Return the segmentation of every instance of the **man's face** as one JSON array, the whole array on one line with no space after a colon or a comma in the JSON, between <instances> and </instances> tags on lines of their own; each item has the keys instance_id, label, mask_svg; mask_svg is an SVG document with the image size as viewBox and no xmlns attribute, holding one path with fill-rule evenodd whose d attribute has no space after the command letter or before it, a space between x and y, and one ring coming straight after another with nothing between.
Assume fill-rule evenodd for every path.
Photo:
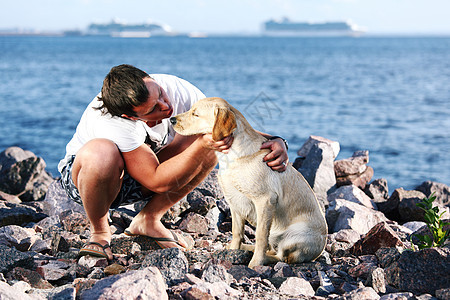
<instances>
[{"instance_id":1,"label":"man's face","mask_svg":"<svg viewBox=\"0 0 450 300\"><path fill-rule=\"evenodd\" d=\"M134 108L136 116L130 116L124 115L124 117L134 120L140 120L146 122L149 127L152 127L160 123L163 119L168 118L172 115L173 111L172 105L166 93L153 79L147 77L143 79L146 86L149 92L149 96L146 102Z\"/></svg>"}]
</instances>

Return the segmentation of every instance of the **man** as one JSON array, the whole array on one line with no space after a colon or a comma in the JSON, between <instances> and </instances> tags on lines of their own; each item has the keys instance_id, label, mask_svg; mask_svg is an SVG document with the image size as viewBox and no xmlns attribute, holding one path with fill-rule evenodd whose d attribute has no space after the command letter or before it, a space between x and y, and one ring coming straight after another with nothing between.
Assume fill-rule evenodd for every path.
<instances>
[{"instance_id":1,"label":"man","mask_svg":"<svg viewBox=\"0 0 450 300\"><path fill-rule=\"evenodd\" d=\"M66 155L58 167L62 176L62 184L71 199L83 205L91 226L91 240L80 251L80 255L93 255L112 259L112 254L109 244L111 240L111 233L108 222L108 210L144 198L151 199L133 220L125 233L129 235L143 235L151 237L163 248L171 247L186 248L187 244L182 238L164 227L160 220L165 212L200 183L218 163L214 151L227 152L233 141L231 136L219 141L213 141L210 134L187 137L176 134L169 123L170 117L188 110L198 100L206 96L190 83L174 76L158 74L150 76L143 71L129 65L120 65L112 68L105 78L101 92L87 107L77 127L76 132L66 148ZM276 171L284 171L288 159L285 144L282 139L277 138L269 141L262 146L273 150L266 156L267 164Z\"/></svg>"}]
</instances>

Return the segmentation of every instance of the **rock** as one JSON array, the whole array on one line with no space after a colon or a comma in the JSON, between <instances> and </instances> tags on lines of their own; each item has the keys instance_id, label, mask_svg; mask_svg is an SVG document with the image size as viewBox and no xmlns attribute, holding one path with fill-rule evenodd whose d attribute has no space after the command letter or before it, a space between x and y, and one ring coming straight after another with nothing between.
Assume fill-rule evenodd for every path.
<instances>
[{"instance_id":1,"label":"rock","mask_svg":"<svg viewBox=\"0 0 450 300\"><path fill-rule=\"evenodd\" d=\"M114 263L115 264L108 265L104 270L104 274L107 276L113 275L117 275L126 271L126 268L120 264Z\"/></svg>"},{"instance_id":2,"label":"rock","mask_svg":"<svg viewBox=\"0 0 450 300\"><path fill-rule=\"evenodd\" d=\"M153 266L157 267L160 271L168 286L174 285L182 281L188 272L188 261L181 249L175 248L167 248L161 250L153 251L147 255L142 263L142 268Z\"/></svg>"},{"instance_id":3,"label":"rock","mask_svg":"<svg viewBox=\"0 0 450 300\"><path fill-rule=\"evenodd\" d=\"M218 178L218 174L219 170L217 169L213 169L208 175L194 190L198 191L205 196L209 196L214 198L218 201L223 201L224 197L223 192L219 184Z\"/></svg>"},{"instance_id":4,"label":"rock","mask_svg":"<svg viewBox=\"0 0 450 300\"><path fill-rule=\"evenodd\" d=\"M316 292L316 295L319 296L326 296L330 294L330 293L334 293L336 290L333 285L330 279L325 272L318 270L318 274L319 280L320 285Z\"/></svg>"},{"instance_id":5,"label":"rock","mask_svg":"<svg viewBox=\"0 0 450 300\"><path fill-rule=\"evenodd\" d=\"M51 245L51 249L53 254L55 255L60 252L68 252L70 248L70 246L68 242L63 235L59 234L60 233L55 233L54 237L52 238Z\"/></svg>"},{"instance_id":6,"label":"rock","mask_svg":"<svg viewBox=\"0 0 450 300\"><path fill-rule=\"evenodd\" d=\"M409 221L411 222L404 223L403 226L409 229L413 232L415 232L422 228L422 227L426 226L426 224L425 222L417 221Z\"/></svg>"},{"instance_id":7,"label":"rock","mask_svg":"<svg viewBox=\"0 0 450 300\"><path fill-rule=\"evenodd\" d=\"M440 289L436 291L436 297L439 299L450 299L450 287L446 288Z\"/></svg>"},{"instance_id":8,"label":"rock","mask_svg":"<svg viewBox=\"0 0 450 300\"><path fill-rule=\"evenodd\" d=\"M34 261L33 257L34 253L30 252L23 253L13 248L8 247L0 244L0 272L2 273L7 272L15 267L32 268Z\"/></svg>"},{"instance_id":9,"label":"rock","mask_svg":"<svg viewBox=\"0 0 450 300\"><path fill-rule=\"evenodd\" d=\"M373 199L375 203L384 202L389 198L389 193L387 180L382 178L383 179L378 179L374 180L364 188L364 192L372 199Z\"/></svg>"},{"instance_id":10,"label":"rock","mask_svg":"<svg viewBox=\"0 0 450 300\"><path fill-rule=\"evenodd\" d=\"M391 258L391 264L386 264L385 271L386 279L387 283L402 291L409 291L417 295L425 293L435 294L436 290L447 288L450 281L450 248L429 248L414 252L410 251L403 251L401 254ZM379 256L378 251L376 256Z\"/></svg>"},{"instance_id":11,"label":"rock","mask_svg":"<svg viewBox=\"0 0 450 300\"><path fill-rule=\"evenodd\" d=\"M67 299L67 300L72 299L76 299L76 291L75 287L71 284L65 284L65 285L53 288L54 289L40 290L36 290L30 291L30 295L37 298L38 299L39 296L43 297L43 299L58 299L62 300Z\"/></svg>"},{"instance_id":12,"label":"rock","mask_svg":"<svg viewBox=\"0 0 450 300\"><path fill-rule=\"evenodd\" d=\"M153 299L157 300L164 299L168 299L168 297L164 280L159 271L156 267L147 267L141 270L130 271L126 273L108 277L99 281L89 290L87 290L81 294L81 299Z\"/></svg>"},{"instance_id":13,"label":"rock","mask_svg":"<svg viewBox=\"0 0 450 300\"><path fill-rule=\"evenodd\" d=\"M259 276L259 273L254 270L250 268L245 265L232 265L228 271L232 276L234 279L238 281L242 279L243 278L249 278Z\"/></svg>"},{"instance_id":14,"label":"rock","mask_svg":"<svg viewBox=\"0 0 450 300\"><path fill-rule=\"evenodd\" d=\"M419 299L415 297L414 294L407 292L399 292L397 293L391 293L384 295L380 297L380 300L414 300Z\"/></svg>"},{"instance_id":15,"label":"rock","mask_svg":"<svg viewBox=\"0 0 450 300\"><path fill-rule=\"evenodd\" d=\"M413 232L412 236L411 237L413 243L417 245L421 242L420 241L417 237L418 236L424 236L426 235L433 239L432 233L430 231L428 227L425 223L425 226L423 226L417 230ZM448 224L443 227L443 231L445 231L450 232L450 224ZM442 221L445 223L450 223L450 219L443 219ZM448 239L447 242L445 243L448 243Z\"/></svg>"},{"instance_id":16,"label":"rock","mask_svg":"<svg viewBox=\"0 0 450 300\"><path fill-rule=\"evenodd\" d=\"M374 174L374 171L372 167L368 166L365 170L365 171L359 174L349 175L342 177L337 177L336 180L336 186L354 185L362 189L364 189L368 182L370 181Z\"/></svg>"},{"instance_id":17,"label":"rock","mask_svg":"<svg viewBox=\"0 0 450 300\"><path fill-rule=\"evenodd\" d=\"M419 221L425 221L424 216L424 210L417 206L416 204L422 202L425 196L421 192L417 191L407 191L407 194L403 193L403 197L401 198L398 206L398 210L400 217L400 222ZM447 219L445 218L450 218L449 208L445 207L438 203L433 202L433 207L438 207L440 216L442 213L442 218Z\"/></svg>"},{"instance_id":18,"label":"rock","mask_svg":"<svg viewBox=\"0 0 450 300\"><path fill-rule=\"evenodd\" d=\"M203 273L201 279L205 281L210 283L219 282L225 282L229 285L233 280L233 276L227 272L227 270L224 266L220 264L216 264L211 262L212 263L207 264L207 265L203 271Z\"/></svg>"},{"instance_id":19,"label":"rock","mask_svg":"<svg viewBox=\"0 0 450 300\"><path fill-rule=\"evenodd\" d=\"M195 284L189 288L182 294L185 299L239 299L238 297L242 295L239 291L232 288L224 282L217 282L213 283L203 282Z\"/></svg>"},{"instance_id":20,"label":"rock","mask_svg":"<svg viewBox=\"0 0 450 300\"><path fill-rule=\"evenodd\" d=\"M252 257L253 253L249 251L245 250L235 249L227 249L219 251L213 253L213 258L217 260L221 260L228 261L235 265L248 265Z\"/></svg>"},{"instance_id":21,"label":"rock","mask_svg":"<svg viewBox=\"0 0 450 300\"><path fill-rule=\"evenodd\" d=\"M382 268L376 267L372 269L371 269L368 277L365 284L366 286L370 286L378 293L386 293L386 282L385 278L384 271Z\"/></svg>"},{"instance_id":22,"label":"rock","mask_svg":"<svg viewBox=\"0 0 450 300\"><path fill-rule=\"evenodd\" d=\"M193 300L197 300L195 299L202 300L212 300L217 299L211 295L210 295L208 290L204 291L200 289L197 287L189 287L184 293L184 299Z\"/></svg>"},{"instance_id":23,"label":"rock","mask_svg":"<svg viewBox=\"0 0 450 300\"><path fill-rule=\"evenodd\" d=\"M371 262L363 262L353 267L348 270L348 274L354 278L367 279L370 275L371 271L376 268L376 264L375 264Z\"/></svg>"},{"instance_id":24,"label":"rock","mask_svg":"<svg viewBox=\"0 0 450 300\"><path fill-rule=\"evenodd\" d=\"M352 229L342 229L336 233L334 238L336 241L345 242L346 242L353 245L354 243L358 241L361 237L360 233Z\"/></svg>"},{"instance_id":25,"label":"rock","mask_svg":"<svg viewBox=\"0 0 450 300\"><path fill-rule=\"evenodd\" d=\"M366 170L367 166L366 165L369 161L369 151L366 150L362 151L358 151L354 152L351 158L339 160L334 163L336 177L344 177L350 175L357 175L362 173Z\"/></svg>"},{"instance_id":26,"label":"rock","mask_svg":"<svg viewBox=\"0 0 450 300\"><path fill-rule=\"evenodd\" d=\"M313 146L318 144L320 143L324 143L328 145L332 150L333 154L333 159L335 159L338 155L340 151L340 145L338 142L334 141L318 136L313 136L313 135L309 137L309 138L302 146L298 151L297 154L299 157L306 158L310 151Z\"/></svg>"},{"instance_id":27,"label":"rock","mask_svg":"<svg viewBox=\"0 0 450 300\"><path fill-rule=\"evenodd\" d=\"M380 299L380 296L376 293L374 289L370 287L362 287L364 288L359 288L350 292L347 293L340 297L336 298L337 299L353 300L368 299L373 300Z\"/></svg>"},{"instance_id":28,"label":"rock","mask_svg":"<svg viewBox=\"0 0 450 300\"><path fill-rule=\"evenodd\" d=\"M216 202L214 197L208 196L203 195L199 190L194 189L194 191L193 191L187 195L187 200L189 204L190 208L184 212L182 213L190 212L198 214L202 216L205 216L212 208L216 206Z\"/></svg>"},{"instance_id":29,"label":"rock","mask_svg":"<svg viewBox=\"0 0 450 300\"><path fill-rule=\"evenodd\" d=\"M88 219L85 214L78 212L73 212L67 213L70 211L66 211L60 215L60 221L62 225L64 230L67 231L77 234L80 234L84 232L90 228L90 224Z\"/></svg>"},{"instance_id":30,"label":"rock","mask_svg":"<svg viewBox=\"0 0 450 300\"><path fill-rule=\"evenodd\" d=\"M374 226L380 222L387 221L386 217L382 213L365 207L350 201L341 199L337 199L334 201L330 202L330 206L326 209L326 218L329 230L331 233L336 232L342 229L352 229L361 234L365 234Z\"/></svg>"},{"instance_id":31,"label":"rock","mask_svg":"<svg viewBox=\"0 0 450 300\"><path fill-rule=\"evenodd\" d=\"M32 270L25 269L20 267L15 267L13 270L8 273L8 278L15 280L27 282L31 287L39 289L49 289L54 287L37 272Z\"/></svg>"},{"instance_id":32,"label":"rock","mask_svg":"<svg viewBox=\"0 0 450 300\"><path fill-rule=\"evenodd\" d=\"M206 218L196 213L191 212L186 216L180 224L179 228L184 231L191 233L201 234L205 234L208 232L209 226L208 222Z\"/></svg>"},{"instance_id":33,"label":"rock","mask_svg":"<svg viewBox=\"0 0 450 300\"><path fill-rule=\"evenodd\" d=\"M5 201L0 201L0 226L13 225L21 225L26 224L32 222L38 222L43 219L47 217L47 215L39 212L34 208L26 205L10 203Z\"/></svg>"},{"instance_id":34,"label":"rock","mask_svg":"<svg viewBox=\"0 0 450 300\"><path fill-rule=\"evenodd\" d=\"M0 191L0 200L5 200L7 202L16 204L20 204L22 202L19 197L18 197L15 195L11 195L2 191Z\"/></svg>"},{"instance_id":35,"label":"rock","mask_svg":"<svg viewBox=\"0 0 450 300\"><path fill-rule=\"evenodd\" d=\"M46 280L50 282L53 282L58 281L64 279L68 279L69 275L69 265L61 261L52 261L47 264L40 266L37 267L36 271Z\"/></svg>"},{"instance_id":36,"label":"rock","mask_svg":"<svg viewBox=\"0 0 450 300\"><path fill-rule=\"evenodd\" d=\"M342 186L337 189L332 193L328 195L328 202L331 203L337 199L341 199L353 202L364 206L371 209L377 210L377 206L361 189L354 185L345 185L347 186Z\"/></svg>"},{"instance_id":37,"label":"rock","mask_svg":"<svg viewBox=\"0 0 450 300\"><path fill-rule=\"evenodd\" d=\"M32 152L24 150L18 147L11 147L0 153L0 190L11 195L20 195L19 198L23 201L31 201L42 200L53 178L45 171L46 165L43 159L35 156Z\"/></svg>"},{"instance_id":38,"label":"rock","mask_svg":"<svg viewBox=\"0 0 450 300\"><path fill-rule=\"evenodd\" d=\"M211 208L205 216L206 219L208 224L208 229L211 230L215 231L219 231L219 225L223 222L224 218L220 210L216 205L215 207Z\"/></svg>"},{"instance_id":39,"label":"rock","mask_svg":"<svg viewBox=\"0 0 450 300\"><path fill-rule=\"evenodd\" d=\"M274 272L272 276L273 277L295 277L296 275L290 265L284 262L277 262L273 268Z\"/></svg>"},{"instance_id":40,"label":"rock","mask_svg":"<svg viewBox=\"0 0 450 300\"><path fill-rule=\"evenodd\" d=\"M329 142L320 141L320 139L311 141L311 137L299 151L304 155L306 152L305 158L298 169L298 170L304 177L309 184L313 189L323 209L328 205L327 198L327 194L330 189L336 185L336 178L334 172L334 165L335 153L333 148ZM301 150L306 147L310 151ZM335 143L330 141L332 145Z\"/></svg>"},{"instance_id":41,"label":"rock","mask_svg":"<svg viewBox=\"0 0 450 300\"><path fill-rule=\"evenodd\" d=\"M425 181L414 189L420 191L425 194L426 197L429 197L433 192L436 197L435 203L438 203L448 207L449 205L450 207L450 187L442 183L439 183L431 181Z\"/></svg>"},{"instance_id":42,"label":"rock","mask_svg":"<svg viewBox=\"0 0 450 300\"><path fill-rule=\"evenodd\" d=\"M53 181L49 186L47 193L43 201L43 212L49 216L55 216L59 217L62 213L67 212L77 212L85 215L84 208L79 204L70 199L64 190L61 185L60 179Z\"/></svg>"},{"instance_id":43,"label":"rock","mask_svg":"<svg viewBox=\"0 0 450 300\"><path fill-rule=\"evenodd\" d=\"M87 256L83 256L78 260L78 264L89 269L91 269L95 267L106 267L108 264L108 262L106 258L96 257L85 255Z\"/></svg>"},{"instance_id":44,"label":"rock","mask_svg":"<svg viewBox=\"0 0 450 300\"><path fill-rule=\"evenodd\" d=\"M302 278L296 277L288 277L281 285L278 289L280 293L294 297L302 295L307 296L314 296L315 292L310 283L306 280Z\"/></svg>"},{"instance_id":45,"label":"rock","mask_svg":"<svg viewBox=\"0 0 450 300\"><path fill-rule=\"evenodd\" d=\"M36 234L36 232L32 229L23 228L19 226L15 225L7 225L9 226L0 227L0 239L4 239L7 242L8 246L13 246L18 250L23 252L28 250L35 241L39 238Z\"/></svg>"},{"instance_id":46,"label":"rock","mask_svg":"<svg viewBox=\"0 0 450 300\"><path fill-rule=\"evenodd\" d=\"M377 203L378 209L386 215L389 219L397 221L401 220L399 209L399 204L406 199L411 199L411 200L420 202L425 196L424 194L418 191L407 191L402 188L399 188L394 191L391 196L387 201ZM406 221L412 221L411 219Z\"/></svg>"},{"instance_id":47,"label":"rock","mask_svg":"<svg viewBox=\"0 0 450 300\"><path fill-rule=\"evenodd\" d=\"M372 168L366 165L369 161L369 151L365 150L354 152L351 158L341 160L334 162L334 167L336 178L336 186L354 185L359 187L363 190L372 177L374 172Z\"/></svg>"},{"instance_id":48,"label":"rock","mask_svg":"<svg viewBox=\"0 0 450 300\"><path fill-rule=\"evenodd\" d=\"M364 237L354 244L350 250L351 253L357 256L369 254L375 254L378 249L385 247L394 247L398 246L402 248L403 244L394 231L385 223L381 222L376 225L367 232Z\"/></svg>"},{"instance_id":49,"label":"rock","mask_svg":"<svg viewBox=\"0 0 450 300\"><path fill-rule=\"evenodd\" d=\"M0 281L0 294L1 299L10 300L16 299L27 300L34 300L37 299L28 295L24 292L17 289L4 282ZM38 298L41 299L45 299L43 298Z\"/></svg>"}]
</instances>

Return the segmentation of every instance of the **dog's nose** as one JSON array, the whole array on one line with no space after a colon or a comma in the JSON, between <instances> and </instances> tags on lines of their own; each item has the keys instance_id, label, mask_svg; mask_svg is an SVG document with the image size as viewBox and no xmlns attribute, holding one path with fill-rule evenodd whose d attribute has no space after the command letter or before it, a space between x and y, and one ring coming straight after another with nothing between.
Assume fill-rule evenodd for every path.
<instances>
[{"instance_id":1,"label":"dog's nose","mask_svg":"<svg viewBox=\"0 0 450 300\"><path fill-rule=\"evenodd\" d=\"M177 121L176 117L171 117L170 120L171 124L174 125L178 122Z\"/></svg>"}]
</instances>

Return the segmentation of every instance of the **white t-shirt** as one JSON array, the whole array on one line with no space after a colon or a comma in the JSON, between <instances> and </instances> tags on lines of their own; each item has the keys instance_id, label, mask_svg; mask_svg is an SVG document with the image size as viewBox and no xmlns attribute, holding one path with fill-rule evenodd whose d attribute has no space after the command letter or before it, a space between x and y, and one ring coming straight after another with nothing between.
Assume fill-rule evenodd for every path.
<instances>
[{"instance_id":1,"label":"white t-shirt","mask_svg":"<svg viewBox=\"0 0 450 300\"><path fill-rule=\"evenodd\" d=\"M175 135L175 133L170 122L169 118L163 119L161 123L153 127L147 126L145 122L131 120L113 116L108 113L103 115L101 110L95 108L101 106L102 102L98 100L99 93L92 101L85 110L77 127L74 135L66 147L66 153L65 158L60 161L57 168L60 172L69 159L78 152L81 147L90 140L97 138L105 138L114 142L118 147L121 152L128 152L133 150L144 144L147 136L156 144L158 150L172 141ZM200 90L190 83L182 79L175 76L162 74L151 74L150 76L164 89L170 100L174 110L172 116L182 113L190 109L192 105L200 99L205 98L205 96Z\"/></svg>"}]
</instances>

